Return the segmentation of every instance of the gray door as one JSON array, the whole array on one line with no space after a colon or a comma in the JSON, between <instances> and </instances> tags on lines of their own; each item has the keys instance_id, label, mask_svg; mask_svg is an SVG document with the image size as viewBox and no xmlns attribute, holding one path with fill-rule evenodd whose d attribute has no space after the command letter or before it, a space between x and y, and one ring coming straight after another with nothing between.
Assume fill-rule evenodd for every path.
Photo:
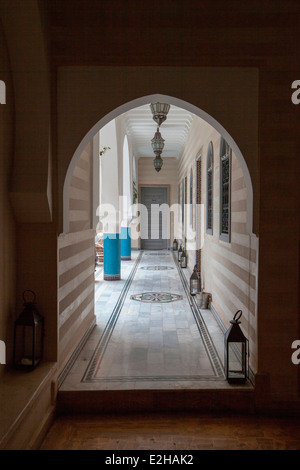
<instances>
[{"instance_id":1,"label":"gray door","mask_svg":"<svg viewBox=\"0 0 300 470\"><path fill-rule=\"evenodd\" d=\"M168 230L166 230L169 223L169 218L167 212L159 210L159 206L168 203L168 188L164 187L141 187L141 203L145 206L146 210L141 212L141 249L149 250L162 249L167 249L168 245Z\"/></svg>"}]
</instances>

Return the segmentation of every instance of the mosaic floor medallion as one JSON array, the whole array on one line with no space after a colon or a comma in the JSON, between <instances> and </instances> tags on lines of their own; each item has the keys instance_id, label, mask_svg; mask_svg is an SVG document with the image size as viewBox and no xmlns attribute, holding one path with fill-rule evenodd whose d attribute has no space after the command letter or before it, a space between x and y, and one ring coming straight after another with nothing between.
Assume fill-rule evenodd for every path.
<instances>
[{"instance_id":1,"label":"mosaic floor medallion","mask_svg":"<svg viewBox=\"0 0 300 470\"><path fill-rule=\"evenodd\" d=\"M148 271L156 270L154 271L159 270L157 271L164 270L171 270L175 268L168 266L144 266L139 269L150 270Z\"/></svg>"},{"instance_id":2,"label":"mosaic floor medallion","mask_svg":"<svg viewBox=\"0 0 300 470\"><path fill-rule=\"evenodd\" d=\"M172 293L160 292L148 292L144 293L132 295L131 295L130 299L142 302L153 303L166 303L184 299L183 298L183 296L176 294Z\"/></svg>"}]
</instances>

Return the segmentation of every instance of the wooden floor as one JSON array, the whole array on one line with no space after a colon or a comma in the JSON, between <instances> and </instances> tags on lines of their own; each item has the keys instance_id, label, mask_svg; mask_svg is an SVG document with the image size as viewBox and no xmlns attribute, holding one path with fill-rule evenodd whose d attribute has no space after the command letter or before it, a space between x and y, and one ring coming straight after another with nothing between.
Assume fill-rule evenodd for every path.
<instances>
[{"instance_id":1,"label":"wooden floor","mask_svg":"<svg viewBox=\"0 0 300 470\"><path fill-rule=\"evenodd\" d=\"M106 415L85 415L61 416L57 417L42 445L41 450L150 450L288 450L300 450L300 418L280 418L234 415L208 415L184 413L176 414L150 413L152 414Z\"/></svg>"}]
</instances>

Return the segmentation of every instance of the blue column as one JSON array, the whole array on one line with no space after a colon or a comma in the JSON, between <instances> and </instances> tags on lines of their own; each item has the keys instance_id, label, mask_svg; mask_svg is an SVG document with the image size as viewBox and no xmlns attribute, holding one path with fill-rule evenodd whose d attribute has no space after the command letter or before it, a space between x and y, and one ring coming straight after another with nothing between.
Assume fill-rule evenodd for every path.
<instances>
[{"instance_id":1,"label":"blue column","mask_svg":"<svg viewBox=\"0 0 300 470\"><path fill-rule=\"evenodd\" d=\"M121 260L131 260L131 231L130 227L121 227Z\"/></svg>"},{"instance_id":2,"label":"blue column","mask_svg":"<svg viewBox=\"0 0 300 470\"><path fill-rule=\"evenodd\" d=\"M121 279L121 256L120 233L107 233L103 235L104 270L104 280L113 281Z\"/></svg>"}]
</instances>

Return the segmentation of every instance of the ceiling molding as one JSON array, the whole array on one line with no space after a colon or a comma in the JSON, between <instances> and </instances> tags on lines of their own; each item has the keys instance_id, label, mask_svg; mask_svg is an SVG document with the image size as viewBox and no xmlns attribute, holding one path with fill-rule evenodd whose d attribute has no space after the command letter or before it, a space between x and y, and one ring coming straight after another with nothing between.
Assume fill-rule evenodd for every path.
<instances>
[{"instance_id":1,"label":"ceiling molding","mask_svg":"<svg viewBox=\"0 0 300 470\"><path fill-rule=\"evenodd\" d=\"M139 157L155 157L151 145L151 141L157 129L157 125L153 119L150 104L135 108L123 114L124 124L126 132L129 138L135 155ZM175 157L179 159L183 152L185 144L194 116L192 113L181 108L171 105L166 121L160 125L160 133L165 141L165 145L162 153L162 157Z\"/></svg>"}]
</instances>

